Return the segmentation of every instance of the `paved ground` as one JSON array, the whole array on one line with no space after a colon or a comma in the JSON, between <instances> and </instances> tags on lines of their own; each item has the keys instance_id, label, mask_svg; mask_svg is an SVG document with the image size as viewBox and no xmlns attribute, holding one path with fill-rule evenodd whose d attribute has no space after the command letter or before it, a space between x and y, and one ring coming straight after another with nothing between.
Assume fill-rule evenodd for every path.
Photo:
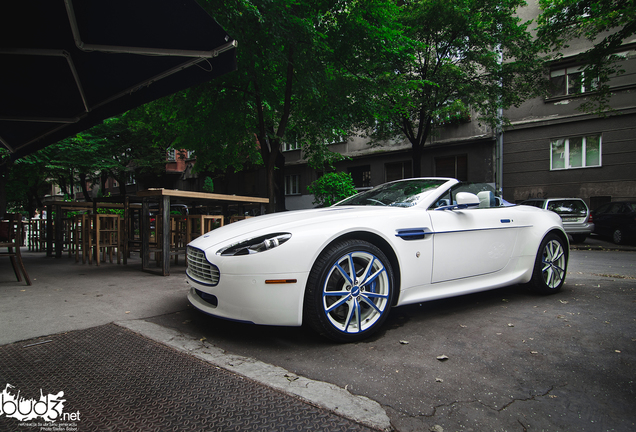
<instances>
[{"instance_id":1,"label":"paved ground","mask_svg":"<svg viewBox=\"0 0 636 432\"><path fill-rule=\"evenodd\" d=\"M636 425L636 253L595 250L576 250L572 252L567 283L561 293L547 297L530 294L517 286L473 295L398 308L393 311L384 330L376 337L356 344L342 345L330 344L304 329L259 327L222 321L188 310L149 320L195 338L202 338L222 349L283 367L299 375L327 381L379 402L386 411L394 428L402 432L437 430L452 431L634 431ZM449 359L442 362L436 358L446 355Z\"/></svg>"},{"instance_id":2,"label":"paved ground","mask_svg":"<svg viewBox=\"0 0 636 432\"><path fill-rule=\"evenodd\" d=\"M103 381L97 376L86 376L87 359L97 355L104 349L117 355L121 348L116 337L91 337L91 330L113 323L136 334L138 338L157 341L173 350L172 358L183 352L210 365L202 379L229 371L236 388L246 378L258 384L282 393L290 406L300 401L321 414L316 415L320 423L312 422L313 417L299 416L298 428L323 431L340 430L390 429L390 422L383 408L376 402L349 392L332 384L299 376L280 367L223 351L210 344L143 320L166 315L174 316L189 308L186 298L185 267L177 266L168 277L142 272L139 259L131 259L128 266L107 263L99 266L76 263L65 256L60 259L48 258L42 253L23 252L24 261L33 282L32 286L16 282L8 258L0 267L0 350L8 357L18 357L10 368L0 352L0 387L14 396L22 389L9 380L15 377L31 376L31 380L19 378L30 386L52 386L47 391L56 393L61 390L71 395L77 375L97 386ZM108 398L134 402L136 393L131 386L128 391L114 390L93 401L94 393L85 394L86 401L68 400L68 406L80 406L83 410L92 411L98 406L110 407L104 417L92 421L70 423L71 431L122 430L121 416L130 412ZM252 417L252 423L247 426L226 407L211 430L228 430L237 427L241 430L261 430L267 419L257 416ZM82 348L83 356L74 357L56 349L60 344L45 341L63 339L67 334L87 347ZM27 431L32 427L29 422L20 423L0 415L0 430L14 430ZM32 372L51 362L51 358L58 358L60 366L53 375L40 374L33 377ZM121 381L130 375L128 364L146 361L139 358L112 366ZM176 390L188 395L194 405L203 395L192 391L191 379L183 382ZM183 425L171 424L171 430L192 430L186 415L182 415ZM173 366L164 372L178 374L186 364L173 359ZM128 430L155 430L151 426L138 428L133 421ZM279 403L276 415L288 413L284 404ZM333 415L341 419L337 422L329 420L323 428L323 419ZM200 416L202 412L186 407L185 413ZM28 357L33 351L49 349L32 358ZM231 406L237 409L246 405L240 401ZM280 424L284 430L295 430L291 425ZM34 394L26 399L38 400L37 387ZM143 380L154 381L153 375L144 375ZM13 385L14 389L6 388L7 383ZM97 370L108 368L102 364Z\"/></svg>"},{"instance_id":3,"label":"paved ground","mask_svg":"<svg viewBox=\"0 0 636 432\"><path fill-rule=\"evenodd\" d=\"M573 252L567 286L559 296L536 297L514 287L491 292L395 309L384 331L369 341L347 345L330 344L302 328L257 327L217 320L193 311L185 299L184 269L179 267L167 278L141 272L135 262L128 266L108 264L99 267L77 264L73 260L46 258L41 254L26 254L27 266L35 284L31 287L16 283L8 262L0 266L0 345L75 330L77 335L116 322L118 328L158 341L170 349L187 354L316 406L320 410L353 419L357 427L393 428L400 431L461 430L630 431L636 429L635 399L636 324L634 320L636 281L636 247L614 252L612 245L593 239ZM449 356L447 361L436 360L439 355Z\"/></svg>"}]
</instances>

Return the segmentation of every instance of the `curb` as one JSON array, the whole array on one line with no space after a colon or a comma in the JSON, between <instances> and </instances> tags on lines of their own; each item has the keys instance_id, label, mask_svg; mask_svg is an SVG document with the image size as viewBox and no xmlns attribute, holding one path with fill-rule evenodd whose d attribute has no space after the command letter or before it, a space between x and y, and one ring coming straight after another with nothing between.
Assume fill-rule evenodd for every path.
<instances>
[{"instance_id":1,"label":"curb","mask_svg":"<svg viewBox=\"0 0 636 432\"><path fill-rule=\"evenodd\" d=\"M205 342L188 337L175 330L167 328L141 320L132 320L113 323L148 338L194 356L209 363L278 390L366 426L384 431L392 430L389 418L384 409L376 402L366 397L353 395L346 390L335 385L324 382L311 380L288 371L283 368L268 364L251 358L230 354Z\"/></svg>"}]
</instances>

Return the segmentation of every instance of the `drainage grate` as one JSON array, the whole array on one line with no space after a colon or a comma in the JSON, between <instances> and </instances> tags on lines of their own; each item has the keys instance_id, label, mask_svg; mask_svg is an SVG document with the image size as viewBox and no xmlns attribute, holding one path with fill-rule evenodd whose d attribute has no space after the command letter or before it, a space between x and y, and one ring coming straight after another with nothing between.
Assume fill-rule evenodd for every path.
<instances>
[{"instance_id":1,"label":"drainage grate","mask_svg":"<svg viewBox=\"0 0 636 432\"><path fill-rule=\"evenodd\" d=\"M68 418L54 424L48 423L42 426L66 425L65 430L90 431L225 431L233 430L304 431L370 431L373 430L230 372L148 339L113 324L102 326L0 347L0 392L10 383L13 388L8 390L15 395L19 390L20 398L40 400L40 389L44 395L64 392L64 414L79 413L79 420ZM0 431L20 431L40 430L40 427L28 427L29 423L46 423L40 418L24 422L0 415Z\"/></svg>"}]
</instances>

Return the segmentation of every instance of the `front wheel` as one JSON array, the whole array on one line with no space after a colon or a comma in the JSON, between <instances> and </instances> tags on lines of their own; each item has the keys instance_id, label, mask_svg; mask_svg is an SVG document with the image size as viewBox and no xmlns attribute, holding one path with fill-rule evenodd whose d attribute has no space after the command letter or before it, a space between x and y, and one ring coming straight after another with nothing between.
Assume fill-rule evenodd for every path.
<instances>
[{"instance_id":1,"label":"front wheel","mask_svg":"<svg viewBox=\"0 0 636 432\"><path fill-rule=\"evenodd\" d=\"M531 282L531 288L536 292L543 294L550 294L558 292L562 287L564 283L566 275L568 256L568 251L566 247L566 242L558 235L551 233L544 238L538 251L535 262L533 274Z\"/></svg>"},{"instance_id":2,"label":"front wheel","mask_svg":"<svg viewBox=\"0 0 636 432\"><path fill-rule=\"evenodd\" d=\"M394 278L392 269L388 259L382 251L372 244L361 240L344 240L327 248L316 262L310 274L305 295L304 314L306 322L316 331L326 337L339 342L354 342L370 336L383 324L390 310Z\"/></svg>"}]
</instances>

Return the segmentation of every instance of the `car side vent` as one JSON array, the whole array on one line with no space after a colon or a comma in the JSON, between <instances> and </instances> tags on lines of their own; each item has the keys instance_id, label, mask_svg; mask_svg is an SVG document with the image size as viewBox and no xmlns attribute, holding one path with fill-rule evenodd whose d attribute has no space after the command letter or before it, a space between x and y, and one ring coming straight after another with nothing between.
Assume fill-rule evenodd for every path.
<instances>
[{"instance_id":1,"label":"car side vent","mask_svg":"<svg viewBox=\"0 0 636 432\"><path fill-rule=\"evenodd\" d=\"M424 239L426 235L434 234L427 228L410 228L408 229L398 229L396 235L404 240L408 241L413 240L419 240Z\"/></svg>"},{"instance_id":2,"label":"car side vent","mask_svg":"<svg viewBox=\"0 0 636 432\"><path fill-rule=\"evenodd\" d=\"M186 272L187 276L196 281L203 284L214 286L219 283L220 275L218 267L208 262L205 256L205 253L199 249L188 246L187 251L187 264L188 264Z\"/></svg>"}]
</instances>

